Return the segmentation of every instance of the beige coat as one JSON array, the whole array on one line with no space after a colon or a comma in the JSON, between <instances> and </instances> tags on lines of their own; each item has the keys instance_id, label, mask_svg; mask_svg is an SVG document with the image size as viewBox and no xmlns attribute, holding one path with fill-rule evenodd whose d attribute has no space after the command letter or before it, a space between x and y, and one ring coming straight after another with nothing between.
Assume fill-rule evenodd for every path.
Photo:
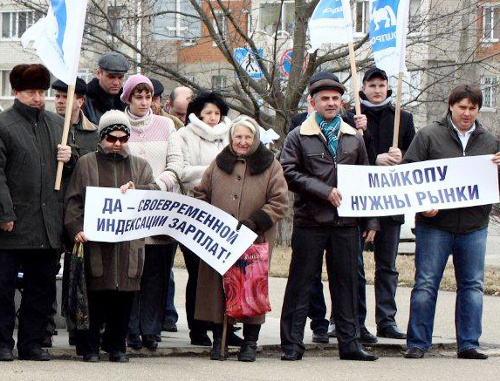
<instances>
[{"instance_id":1,"label":"beige coat","mask_svg":"<svg viewBox=\"0 0 500 381\"><path fill-rule=\"evenodd\" d=\"M250 155L247 159L237 159L227 146L205 172L201 182L195 189L195 197L206 201L230 214L240 221L250 219L257 225L256 232L260 234L260 241L269 242L271 253L276 235L276 225L279 220L284 217L288 202L288 190L281 166L270 151L261 145L254 154ZM195 318L201 320L219 323L223 322L223 297L222 278L218 273L200 260L196 301ZM265 315L242 319L246 323L263 324Z\"/></svg>"}]
</instances>

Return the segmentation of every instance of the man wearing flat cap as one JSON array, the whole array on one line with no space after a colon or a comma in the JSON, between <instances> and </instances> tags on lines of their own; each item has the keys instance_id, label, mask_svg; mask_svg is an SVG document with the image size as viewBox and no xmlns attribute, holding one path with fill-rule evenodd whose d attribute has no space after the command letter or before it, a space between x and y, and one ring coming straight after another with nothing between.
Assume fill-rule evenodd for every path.
<instances>
[{"instance_id":1,"label":"man wearing flat cap","mask_svg":"<svg viewBox=\"0 0 500 381\"><path fill-rule=\"evenodd\" d=\"M12 361L14 344L13 333L16 314L14 300L14 295L18 270L22 267L24 284L19 316L17 349L20 359L42 361L50 360L49 354L41 348L40 344L45 334L46 325L56 293L56 258L62 246L63 218L63 193L53 189L58 161L73 163L70 146L59 146L64 122L61 117L44 109L45 92L50 86L50 72L41 64L22 64L14 67L10 74L10 82L15 96L14 105L0 115L0 306L0 361Z\"/></svg>"},{"instance_id":2,"label":"man wearing flat cap","mask_svg":"<svg viewBox=\"0 0 500 381\"><path fill-rule=\"evenodd\" d=\"M101 116L107 111L114 109L124 111L127 105L120 100L121 93L125 75L130 68L130 64L122 54L117 52L109 52L101 56L98 61L98 68L96 72L96 77L88 85L86 100L83 111L86 116L93 124L98 125Z\"/></svg>"},{"instance_id":3,"label":"man wearing flat cap","mask_svg":"<svg viewBox=\"0 0 500 381\"><path fill-rule=\"evenodd\" d=\"M99 139L97 126L90 122L83 113L82 109L85 103L85 98L87 91L87 85L83 79L77 77L75 88L75 95L71 109L71 114L70 129L68 137L68 144L72 146L73 150L80 157L88 153L96 150ZM68 88L67 84L60 80L56 80L51 86L55 91L55 101L56 111L61 117L65 118L67 99L67 92Z\"/></svg>"},{"instance_id":4,"label":"man wearing flat cap","mask_svg":"<svg viewBox=\"0 0 500 381\"><path fill-rule=\"evenodd\" d=\"M281 316L281 344L283 352L281 359L287 361L301 360L305 349L303 341L304 329L308 312L310 292L315 275L320 267L325 249L331 253L326 259L331 294L335 308L334 313L340 358L346 360L372 361L378 358L364 351L358 340L357 303L357 257L359 250L359 218L338 217L337 209L343 198L337 188L337 164L368 165L368 158L362 136L352 127L345 123L339 115L344 87L328 74L308 87L312 103L315 110L300 126L289 133L284 143L280 161L290 190L295 193L292 241L292 257ZM378 225L376 219L368 219L364 231L365 241L373 241Z\"/></svg>"}]
</instances>

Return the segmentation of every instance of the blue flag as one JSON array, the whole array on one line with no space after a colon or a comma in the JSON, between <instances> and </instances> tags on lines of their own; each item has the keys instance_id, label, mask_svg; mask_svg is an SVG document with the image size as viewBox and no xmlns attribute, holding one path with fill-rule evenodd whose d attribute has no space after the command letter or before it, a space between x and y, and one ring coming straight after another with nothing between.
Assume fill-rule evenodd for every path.
<instances>
[{"instance_id":1,"label":"blue flag","mask_svg":"<svg viewBox=\"0 0 500 381\"><path fill-rule=\"evenodd\" d=\"M386 71L388 75L396 75L400 72L406 72L405 62L406 38L408 28L409 0L370 0L370 15L369 32L370 42L373 51L375 63L377 67Z\"/></svg>"}]
</instances>

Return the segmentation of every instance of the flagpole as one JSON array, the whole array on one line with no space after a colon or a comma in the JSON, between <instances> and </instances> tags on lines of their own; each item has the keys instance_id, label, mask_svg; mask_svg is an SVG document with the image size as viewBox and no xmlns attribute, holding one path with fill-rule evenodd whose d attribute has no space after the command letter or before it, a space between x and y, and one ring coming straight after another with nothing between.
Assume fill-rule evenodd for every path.
<instances>
[{"instance_id":1,"label":"flagpole","mask_svg":"<svg viewBox=\"0 0 500 381\"><path fill-rule=\"evenodd\" d=\"M359 85L356 66L355 59L355 53L354 49L353 42L348 43L349 50L349 54L351 69L352 83L352 87L354 95L355 105L355 111L357 116L361 115L361 109L359 91ZM358 130L363 134L363 129Z\"/></svg>"},{"instance_id":2,"label":"flagpole","mask_svg":"<svg viewBox=\"0 0 500 381\"><path fill-rule=\"evenodd\" d=\"M72 114L72 106L74 101L75 85L68 85L67 97L64 124L61 142L61 146L65 147L67 144ZM58 161L55 184L54 189L56 190L60 190L62 177L63 169L65 163L62 161Z\"/></svg>"},{"instance_id":3,"label":"flagpole","mask_svg":"<svg viewBox=\"0 0 500 381\"><path fill-rule=\"evenodd\" d=\"M401 117L401 107L402 89L402 85L403 73L401 70L398 75L397 89L396 106L393 137L393 142L392 147L394 148L398 148L399 140L400 121Z\"/></svg>"}]
</instances>

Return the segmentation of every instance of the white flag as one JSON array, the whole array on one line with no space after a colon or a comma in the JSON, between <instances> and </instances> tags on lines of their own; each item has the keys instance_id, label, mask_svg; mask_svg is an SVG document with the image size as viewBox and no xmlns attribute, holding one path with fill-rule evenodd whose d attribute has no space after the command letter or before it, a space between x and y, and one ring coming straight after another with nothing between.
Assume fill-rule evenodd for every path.
<instances>
[{"instance_id":1,"label":"white flag","mask_svg":"<svg viewBox=\"0 0 500 381\"><path fill-rule=\"evenodd\" d=\"M21 38L21 42L24 48L28 45L30 41L34 41L33 47L43 63L51 72L54 76L69 85L74 85L76 81L87 5L87 0L50 0L49 7L46 17L42 18L26 31Z\"/></svg>"},{"instance_id":2,"label":"white flag","mask_svg":"<svg viewBox=\"0 0 500 381\"><path fill-rule=\"evenodd\" d=\"M345 44L353 41L352 20L349 0L321 0L316 7L308 24L310 36L311 49L308 51L313 52L322 46L322 44L332 43Z\"/></svg>"},{"instance_id":3,"label":"white flag","mask_svg":"<svg viewBox=\"0 0 500 381\"><path fill-rule=\"evenodd\" d=\"M370 16L369 35L376 66L385 71L390 76L396 76L400 72L406 72L405 60L406 58L406 36L408 32L409 4L409 0L370 0Z\"/></svg>"}]
</instances>

